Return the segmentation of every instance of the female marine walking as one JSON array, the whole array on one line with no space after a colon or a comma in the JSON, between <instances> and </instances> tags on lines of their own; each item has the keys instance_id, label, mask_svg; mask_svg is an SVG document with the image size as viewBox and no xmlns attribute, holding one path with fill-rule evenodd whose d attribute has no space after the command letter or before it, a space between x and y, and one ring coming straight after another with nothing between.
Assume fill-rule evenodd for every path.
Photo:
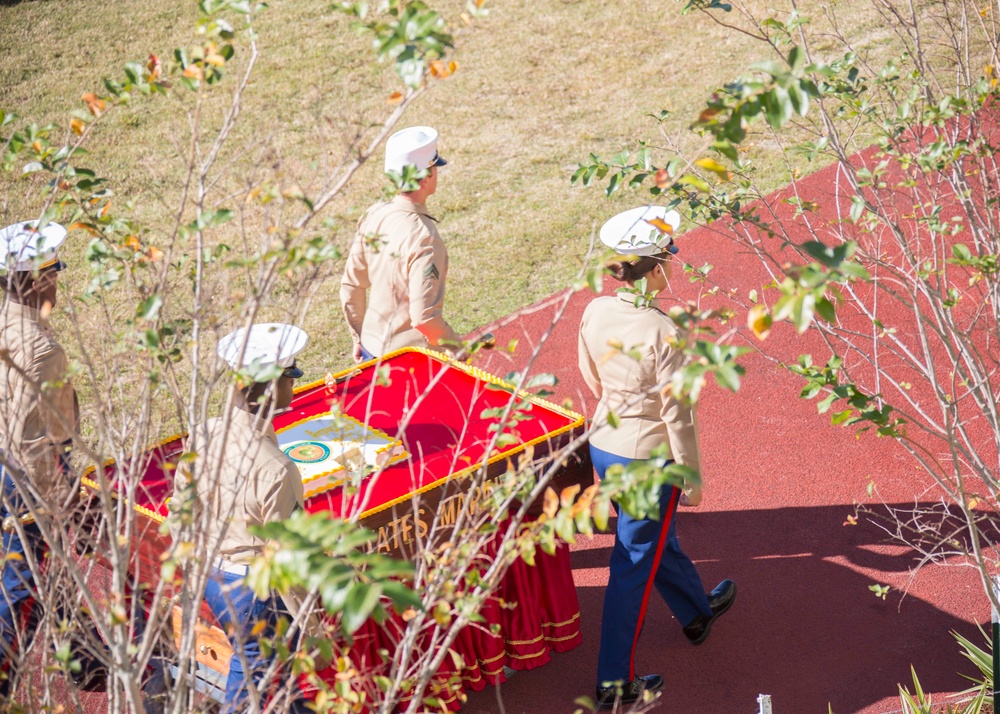
<instances>
[{"instance_id":1,"label":"female marine walking","mask_svg":"<svg viewBox=\"0 0 1000 714\"><path fill-rule=\"evenodd\" d=\"M700 464L695 408L674 396L670 387L673 373L684 365L684 354L672 346L675 328L669 317L636 292L621 291L617 295L597 297L584 311L579 334L579 365L584 379L599 401L594 417L590 448L596 470L602 480L610 466L649 458L654 448L667 442L674 461L698 471ZM731 606L736 594L735 582L726 579L707 595L695 566L681 549L676 534L675 516L677 505L699 505L701 494L700 484L688 484L684 491L668 484L661 490L659 519L633 519L619 508L616 538L611 557L609 582L605 596L598 667L597 701L602 710L637 701L646 690L655 691L663 687L663 678L656 674L636 676L635 653L651 592L655 587L682 625L685 636L695 645L707 639L712 623ZM640 286L646 295L666 289L676 248L671 235L680 222L678 213L658 207L641 207L616 215L601 228L601 240L622 257L608 266L612 276L633 288ZM612 412L617 418L617 428L607 423Z\"/></svg>"}]
</instances>

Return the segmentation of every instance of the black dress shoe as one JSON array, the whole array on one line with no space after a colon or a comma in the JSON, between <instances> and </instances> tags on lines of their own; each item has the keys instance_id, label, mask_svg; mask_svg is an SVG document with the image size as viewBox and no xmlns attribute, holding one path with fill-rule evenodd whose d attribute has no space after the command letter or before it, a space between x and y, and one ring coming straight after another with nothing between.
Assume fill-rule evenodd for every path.
<instances>
[{"instance_id":1,"label":"black dress shoe","mask_svg":"<svg viewBox=\"0 0 1000 714\"><path fill-rule=\"evenodd\" d=\"M702 643L708 638L713 622L730 608L735 599L737 589L734 581L727 578L708 594L709 603L713 614L710 616L700 615L691 623L683 628L684 633L691 643L697 645Z\"/></svg>"},{"instance_id":2,"label":"black dress shoe","mask_svg":"<svg viewBox=\"0 0 1000 714\"><path fill-rule=\"evenodd\" d=\"M664 681L662 677L654 674L638 677L620 686L597 687L597 705L599 709L606 710L613 709L617 702L624 705L634 703L642 698L643 692L647 691L654 692L659 690L663 687Z\"/></svg>"}]
</instances>

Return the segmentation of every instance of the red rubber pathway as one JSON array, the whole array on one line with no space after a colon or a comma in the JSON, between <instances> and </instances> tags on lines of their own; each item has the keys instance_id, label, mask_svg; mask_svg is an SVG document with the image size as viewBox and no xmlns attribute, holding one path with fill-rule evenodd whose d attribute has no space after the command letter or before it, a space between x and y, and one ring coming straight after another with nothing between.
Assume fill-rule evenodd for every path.
<instances>
[{"instance_id":1,"label":"red rubber pathway","mask_svg":"<svg viewBox=\"0 0 1000 714\"><path fill-rule=\"evenodd\" d=\"M652 600L636 663L641 672L663 674L667 684L658 711L727 714L758 712L757 694L770 693L775 714L839 714L899 712L897 683L911 684L910 666L915 667L927 692L962 691L968 684L958 673L974 674L949 632L954 630L982 644L976 623L989 623L989 605L971 568L926 566L913 577L914 553L892 543L872 522L844 525L856 502L869 502L865 487L873 478L886 501L902 505L937 500L896 442L830 425L829 415L818 415L815 404L798 398L801 382L756 353L741 360L748 370L741 390L735 395L712 385L704 392L700 411L705 499L698 509L682 509L678 523L679 539L700 570L708 590L726 576L737 581L740 593L731 611L718 621L704 646L690 646L662 600ZM581 607L585 643L538 670L514 674L504 686L472 695L463 711L468 714L573 712L575 697L593 692L602 607L612 535L581 539L573 548L573 566ZM476 363L497 375L524 368L561 307L566 309L531 363L531 373L551 372L559 376L556 401L571 397L575 409L591 414L595 401L586 391L576 369L576 333L582 311L594 294L584 291L557 295L493 326L500 346L519 339L514 357L497 350ZM768 280L755 257L736 252L732 240L705 228L681 236L681 258L695 266L713 263L712 278L725 288L758 289ZM813 348L818 363L827 359L814 341L798 338L790 327L778 325L764 345L768 352L788 358ZM805 198L831 199L836 181L835 166L797 183ZM698 288L676 273L670 286L676 299L696 299ZM874 583L893 586L884 601L868 589ZM744 312L734 322L745 326Z\"/></svg>"}]
</instances>

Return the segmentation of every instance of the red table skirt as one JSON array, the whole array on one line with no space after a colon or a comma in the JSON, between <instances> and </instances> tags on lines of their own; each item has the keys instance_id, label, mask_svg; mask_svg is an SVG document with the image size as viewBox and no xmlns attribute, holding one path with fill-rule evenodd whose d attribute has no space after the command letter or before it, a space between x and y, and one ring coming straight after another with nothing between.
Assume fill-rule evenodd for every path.
<instances>
[{"instance_id":1,"label":"red table skirt","mask_svg":"<svg viewBox=\"0 0 1000 714\"><path fill-rule=\"evenodd\" d=\"M538 668L549 662L551 652L567 652L582 642L579 607L571 570L569 548L563 544L552 557L536 550L535 566L530 566L519 559L510 567L494 597L490 598L482 612L485 622L466 627L459 635L450 649L461 657L462 667L458 666L455 656L447 656L424 696L435 697L452 712L460 708L465 690L480 691L488 684L495 686L504 682L504 666L523 671ZM386 665L378 650L394 653L405 624L399 616L392 615L380 626L369 620L356 634L348 655L361 676L386 673ZM320 676L336 673L328 670Z\"/></svg>"}]
</instances>

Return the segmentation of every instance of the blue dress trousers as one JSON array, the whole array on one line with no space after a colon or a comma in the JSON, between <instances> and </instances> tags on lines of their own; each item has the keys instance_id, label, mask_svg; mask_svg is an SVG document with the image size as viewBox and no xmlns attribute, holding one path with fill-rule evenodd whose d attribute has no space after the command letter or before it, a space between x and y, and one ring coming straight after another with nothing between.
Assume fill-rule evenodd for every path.
<instances>
[{"instance_id":1,"label":"blue dress trousers","mask_svg":"<svg viewBox=\"0 0 1000 714\"><path fill-rule=\"evenodd\" d=\"M660 520L634 519L619 509L616 537L610 560L610 574L603 607L601 639L598 663L598 684L605 687L614 682L628 682L636 677L634 664L636 647L642 629L651 592L655 588L681 624L686 627L700 615L711 616L712 611L700 577L694 565L681 549L676 533L675 515L681 492L677 487L665 486L660 495ZM590 451L596 471L602 481L608 468L614 464L628 464L632 459L618 456L591 446Z\"/></svg>"}]
</instances>

